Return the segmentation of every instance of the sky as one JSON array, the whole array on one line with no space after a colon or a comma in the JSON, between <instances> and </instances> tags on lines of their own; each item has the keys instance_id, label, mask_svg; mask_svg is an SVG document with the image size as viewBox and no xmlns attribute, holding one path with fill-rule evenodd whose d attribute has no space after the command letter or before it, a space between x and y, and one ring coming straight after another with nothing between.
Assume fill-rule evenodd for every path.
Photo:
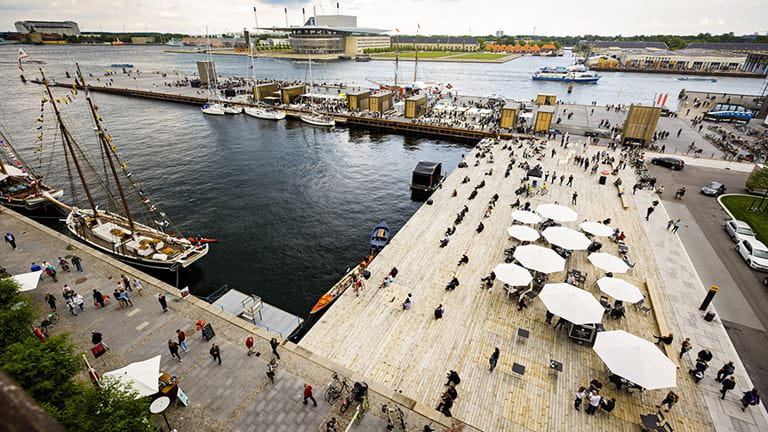
<instances>
[{"instance_id":1,"label":"sky","mask_svg":"<svg viewBox=\"0 0 768 432\"><path fill-rule=\"evenodd\" d=\"M395 30L405 34L415 34L418 25L422 34L457 34L488 35L502 29L506 34L569 35L595 34L609 35L727 33L746 34L768 32L768 0L558 0L536 1L504 0L341 0L340 13L358 16L358 26ZM289 25L300 25L303 7L309 17L314 6L319 14L336 14L336 2L331 0L98 0L0 0L0 31L14 31L13 22L21 20L70 20L78 23L82 31L176 32L191 34L204 34L206 25L211 33L238 32L244 27L255 27L253 7L257 8L258 22L261 27L286 25L284 8L288 8Z\"/></svg>"}]
</instances>

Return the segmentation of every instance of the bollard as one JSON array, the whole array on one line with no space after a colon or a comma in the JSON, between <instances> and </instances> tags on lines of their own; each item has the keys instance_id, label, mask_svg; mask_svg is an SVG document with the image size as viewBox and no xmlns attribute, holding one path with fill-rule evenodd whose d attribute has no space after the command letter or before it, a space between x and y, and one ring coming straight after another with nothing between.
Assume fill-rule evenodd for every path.
<instances>
[{"instance_id":1,"label":"bollard","mask_svg":"<svg viewBox=\"0 0 768 432\"><path fill-rule=\"evenodd\" d=\"M712 285L709 289L705 298L701 305L700 304L699 310L704 311L707 309L707 308L711 303L719 289L719 287L714 285Z\"/></svg>"}]
</instances>

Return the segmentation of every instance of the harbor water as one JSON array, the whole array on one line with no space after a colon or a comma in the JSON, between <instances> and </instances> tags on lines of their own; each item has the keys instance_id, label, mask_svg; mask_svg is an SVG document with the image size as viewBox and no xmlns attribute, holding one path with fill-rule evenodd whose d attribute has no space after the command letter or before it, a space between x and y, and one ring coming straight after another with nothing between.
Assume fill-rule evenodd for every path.
<instances>
[{"instance_id":1,"label":"harbor water","mask_svg":"<svg viewBox=\"0 0 768 432\"><path fill-rule=\"evenodd\" d=\"M303 317L311 306L345 271L367 253L371 227L384 220L397 232L421 204L409 200L410 173L419 160L442 161L445 172L453 170L469 148L467 143L343 128L333 131L311 127L296 121L268 122L244 116L205 117L197 107L101 94L93 95L123 158L143 187L185 234L216 238L222 242L211 245L211 252L184 276L195 294L204 295L224 285L261 296L267 302ZM419 81L449 83L461 94L504 97L527 100L542 92L554 93L564 100L579 103L650 103L656 93L669 93L672 102L682 88L701 91L759 94L765 81L756 79L718 78L718 83L679 81L677 75L606 73L597 85L576 86L570 95L562 83L531 81L530 74L540 67L569 64L570 58L525 57L503 64L419 63ZM3 79L0 126L9 133L23 156L46 177L47 182L69 191L70 186L60 142L53 152L53 118L46 112L46 145L42 158L33 152L43 87L19 82L16 61L18 46L0 46L0 75ZM25 63L25 76L38 78L37 66L56 76L73 70L77 61L86 73L100 74L114 63L130 63L140 70L195 72L195 61L206 59L204 55L166 53L158 46L23 46L30 58L45 64ZM313 81L374 87L374 82L391 83L394 75L394 63L373 61L368 63L334 62L313 64ZM259 78L306 80L308 66L286 60L256 59L255 75ZM78 140L92 147L94 161L101 165L91 122L82 99L64 107L66 121L77 131ZM238 56L215 56L217 70L222 75L250 76L249 59ZM413 79L413 62L400 62L400 82Z\"/></svg>"}]
</instances>

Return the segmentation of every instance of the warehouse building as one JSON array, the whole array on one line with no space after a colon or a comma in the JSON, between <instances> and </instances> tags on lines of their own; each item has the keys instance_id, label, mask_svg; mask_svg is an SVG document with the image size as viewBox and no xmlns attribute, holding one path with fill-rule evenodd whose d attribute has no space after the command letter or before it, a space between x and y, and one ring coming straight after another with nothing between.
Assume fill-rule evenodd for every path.
<instances>
[{"instance_id":1,"label":"warehouse building","mask_svg":"<svg viewBox=\"0 0 768 432\"><path fill-rule=\"evenodd\" d=\"M272 27L265 30L284 32L288 33L291 47L293 52L299 54L329 54L348 55L352 56L363 53L365 49L390 48L391 44L391 38L384 34L387 30L357 27L357 17L346 15L318 15L309 18L303 26L279 27Z\"/></svg>"},{"instance_id":2,"label":"warehouse building","mask_svg":"<svg viewBox=\"0 0 768 432\"><path fill-rule=\"evenodd\" d=\"M67 36L80 36L81 34L78 24L72 21L16 21L15 26L17 32L25 34L33 33L50 34L57 34Z\"/></svg>"}]
</instances>

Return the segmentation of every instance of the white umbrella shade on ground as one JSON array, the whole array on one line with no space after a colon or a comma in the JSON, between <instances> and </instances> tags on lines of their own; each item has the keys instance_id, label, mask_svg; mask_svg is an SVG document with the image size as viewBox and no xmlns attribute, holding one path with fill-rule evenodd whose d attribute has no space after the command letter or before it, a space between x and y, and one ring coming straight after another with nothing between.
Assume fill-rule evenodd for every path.
<instances>
[{"instance_id":1,"label":"white umbrella shade on ground","mask_svg":"<svg viewBox=\"0 0 768 432\"><path fill-rule=\"evenodd\" d=\"M551 219L557 222L569 222L574 221L578 218L578 213L571 209L565 206L557 204L542 204L536 207L536 212L540 215L546 218Z\"/></svg>"},{"instance_id":2,"label":"white umbrella shade on ground","mask_svg":"<svg viewBox=\"0 0 768 432\"><path fill-rule=\"evenodd\" d=\"M33 290L37 288L42 273L42 269L37 271L11 276L10 279L14 280L20 287L19 291L24 292Z\"/></svg>"},{"instance_id":3,"label":"white umbrella shade on ground","mask_svg":"<svg viewBox=\"0 0 768 432\"><path fill-rule=\"evenodd\" d=\"M629 267L623 260L613 255L606 253L599 252L597 253L593 253L588 256L588 260L595 266L607 272L614 273L625 273L628 271Z\"/></svg>"},{"instance_id":4,"label":"white umbrella shade on ground","mask_svg":"<svg viewBox=\"0 0 768 432\"><path fill-rule=\"evenodd\" d=\"M580 224L579 228L583 231L598 237L608 237L613 235L614 229L607 225L598 222L586 221Z\"/></svg>"},{"instance_id":5,"label":"white umbrella shade on ground","mask_svg":"<svg viewBox=\"0 0 768 432\"><path fill-rule=\"evenodd\" d=\"M624 331L616 331L598 332L593 349L609 369L614 373L648 390L676 387L676 366L662 351L651 342Z\"/></svg>"},{"instance_id":6,"label":"white umbrella shade on ground","mask_svg":"<svg viewBox=\"0 0 768 432\"><path fill-rule=\"evenodd\" d=\"M553 250L551 249L536 245L526 245L517 247L513 256L523 267L543 273L553 273L563 271L565 266L565 260Z\"/></svg>"},{"instance_id":7,"label":"white umbrella shade on ground","mask_svg":"<svg viewBox=\"0 0 768 432\"><path fill-rule=\"evenodd\" d=\"M597 284L600 290L604 293L615 299L631 303L637 303L643 299L643 295L638 287L622 279L610 277L603 277L597 280Z\"/></svg>"},{"instance_id":8,"label":"white umbrella shade on ground","mask_svg":"<svg viewBox=\"0 0 768 432\"><path fill-rule=\"evenodd\" d=\"M507 229L509 236L522 241L533 241L537 240L541 235L534 229L524 225L513 225Z\"/></svg>"},{"instance_id":9,"label":"white umbrella shade on ground","mask_svg":"<svg viewBox=\"0 0 768 432\"><path fill-rule=\"evenodd\" d=\"M513 211L511 215L513 220L526 224L536 224L542 221L541 217L535 213L529 211L521 210Z\"/></svg>"},{"instance_id":10,"label":"white umbrella shade on ground","mask_svg":"<svg viewBox=\"0 0 768 432\"><path fill-rule=\"evenodd\" d=\"M591 240L582 233L573 229L566 227L549 227L543 231L543 235L550 244L553 244L568 250L586 250L592 242Z\"/></svg>"},{"instance_id":11,"label":"white umbrella shade on ground","mask_svg":"<svg viewBox=\"0 0 768 432\"><path fill-rule=\"evenodd\" d=\"M566 283L555 283L551 284L545 284L539 297L550 312L575 324L590 324L599 323L604 315L605 309L593 295L587 291Z\"/></svg>"},{"instance_id":12,"label":"white umbrella shade on ground","mask_svg":"<svg viewBox=\"0 0 768 432\"><path fill-rule=\"evenodd\" d=\"M511 286L524 286L529 284L532 280L532 276L528 270L520 266L510 263L503 263L496 266L493 271L499 281Z\"/></svg>"},{"instance_id":13,"label":"white umbrella shade on ground","mask_svg":"<svg viewBox=\"0 0 768 432\"><path fill-rule=\"evenodd\" d=\"M127 385L130 389L134 390L138 393L138 397L150 396L158 392L159 388L160 366L161 356L159 355L152 358L139 362L132 363L120 369L102 374L104 379L115 379Z\"/></svg>"}]
</instances>

